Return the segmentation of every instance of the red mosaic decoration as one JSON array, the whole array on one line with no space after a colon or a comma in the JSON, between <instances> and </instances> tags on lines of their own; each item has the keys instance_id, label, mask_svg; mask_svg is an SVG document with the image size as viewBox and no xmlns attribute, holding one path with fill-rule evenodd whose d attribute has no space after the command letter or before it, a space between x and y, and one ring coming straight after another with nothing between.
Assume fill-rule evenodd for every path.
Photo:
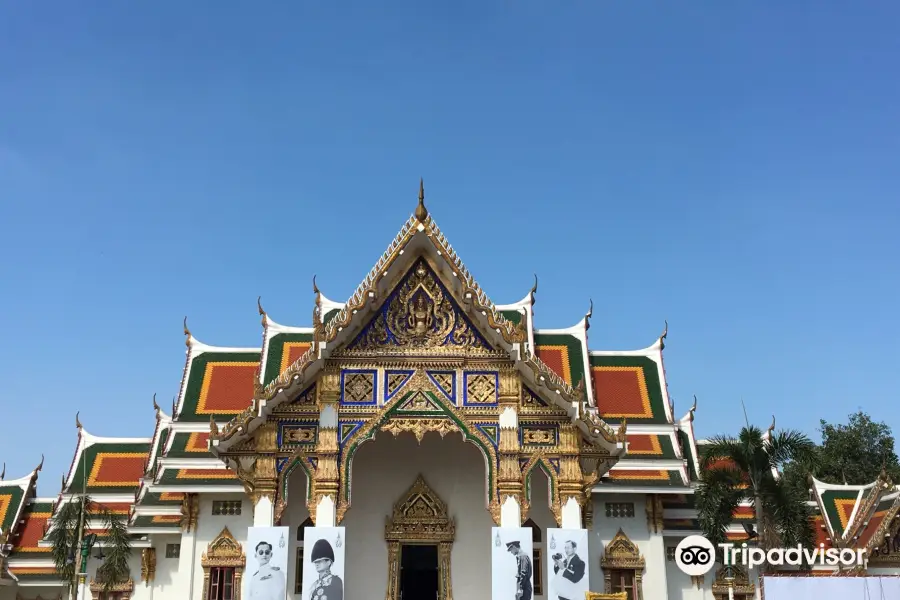
<instances>
[{"instance_id":1,"label":"red mosaic decoration","mask_svg":"<svg viewBox=\"0 0 900 600\"><path fill-rule=\"evenodd\" d=\"M99 452L95 459L87 482L89 486L98 487L118 487L137 486L139 481L145 474L144 467L148 455L144 453L123 453Z\"/></svg>"},{"instance_id":2,"label":"red mosaic decoration","mask_svg":"<svg viewBox=\"0 0 900 600\"><path fill-rule=\"evenodd\" d=\"M51 552L52 548L43 548L38 546L38 542L44 537L44 531L48 521L52 517L51 513L33 513L29 514L22 529L20 531L16 546L16 552L39 553L47 553Z\"/></svg>"},{"instance_id":3,"label":"red mosaic decoration","mask_svg":"<svg viewBox=\"0 0 900 600\"><path fill-rule=\"evenodd\" d=\"M129 514L132 505L129 503L95 503L93 510L108 510L114 514L123 515Z\"/></svg>"},{"instance_id":4,"label":"red mosaic decoration","mask_svg":"<svg viewBox=\"0 0 900 600\"><path fill-rule=\"evenodd\" d=\"M826 549L832 547L831 541L828 536L823 517L820 514L811 518L812 526L815 538L815 545L825 544Z\"/></svg>"},{"instance_id":5,"label":"red mosaic decoration","mask_svg":"<svg viewBox=\"0 0 900 600\"><path fill-rule=\"evenodd\" d=\"M160 501L182 501L184 498L184 493L166 492L160 494Z\"/></svg>"},{"instance_id":6,"label":"red mosaic decoration","mask_svg":"<svg viewBox=\"0 0 900 600\"><path fill-rule=\"evenodd\" d=\"M841 524L842 529L846 530L847 527L854 508L856 504L856 498L852 499L835 499L834 502Z\"/></svg>"},{"instance_id":7,"label":"red mosaic decoration","mask_svg":"<svg viewBox=\"0 0 900 600\"><path fill-rule=\"evenodd\" d=\"M661 456L664 453L658 435L637 434L627 436L628 444L628 454Z\"/></svg>"},{"instance_id":8,"label":"red mosaic decoration","mask_svg":"<svg viewBox=\"0 0 900 600\"><path fill-rule=\"evenodd\" d=\"M191 434L190 435L185 446L185 452L192 453L208 453L208 444L210 433L208 432L196 432Z\"/></svg>"},{"instance_id":9,"label":"red mosaic decoration","mask_svg":"<svg viewBox=\"0 0 900 600\"><path fill-rule=\"evenodd\" d=\"M32 576L43 575L58 577L55 567L9 567L9 571L14 575L18 577L32 575Z\"/></svg>"},{"instance_id":10,"label":"red mosaic decoration","mask_svg":"<svg viewBox=\"0 0 900 600\"><path fill-rule=\"evenodd\" d=\"M539 359L562 378L570 385L572 385L571 365L569 359L568 347L563 345L550 345L548 346L536 346L536 353Z\"/></svg>"},{"instance_id":11,"label":"red mosaic decoration","mask_svg":"<svg viewBox=\"0 0 900 600\"><path fill-rule=\"evenodd\" d=\"M197 479L234 479L236 476L234 472L228 469L181 469L177 472L176 479L196 480Z\"/></svg>"},{"instance_id":12,"label":"red mosaic decoration","mask_svg":"<svg viewBox=\"0 0 900 600\"><path fill-rule=\"evenodd\" d=\"M617 418L650 419L653 415L642 367L633 367L594 366L590 369L596 405L602 418Z\"/></svg>"},{"instance_id":13,"label":"red mosaic decoration","mask_svg":"<svg viewBox=\"0 0 900 600\"><path fill-rule=\"evenodd\" d=\"M283 344L282 351L282 359L279 372L282 373L291 365L298 360L308 351L312 344L308 342L287 342Z\"/></svg>"},{"instance_id":14,"label":"red mosaic decoration","mask_svg":"<svg viewBox=\"0 0 900 600\"><path fill-rule=\"evenodd\" d=\"M739 506L733 513L733 519L738 520L751 520L755 519L755 512L753 507L747 506Z\"/></svg>"},{"instance_id":15,"label":"red mosaic decoration","mask_svg":"<svg viewBox=\"0 0 900 600\"><path fill-rule=\"evenodd\" d=\"M207 363L197 407L197 414L238 414L249 406L254 393L254 382L259 364L258 362L211 362Z\"/></svg>"},{"instance_id":16,"label":"red mosaic decoration","mask_svg":"<svg viewBox=\"0 0 900 600\"><path fill-rule=\"evenodd\" d=\"M726 538L730 541L734 542L735 541L747 541L749 538L748 534L744 532L730 532L730 531L726 533Z\"/></svg>"},{"instance_id":17,"label":"red mosaic decoration","mask_svg":"<svg viewBox=\"0 0 900 600\"><path fill-rule=\"evenodd\" d=\"M866 527L861 531L858 543L858 547L865 547L876 533L880 525L884 520L888 514L889 510L880 510L871 516Z\"/></svg>"},{"instance_id":18,"label":"red mosaic decoration","mask_svg":"<svg viewBox=\"0 0 900 600\"><path fill-rule=\"evenodd\" d=\"M640 480L669 481L669 472L666 470L651 470L629 469L614 469L609 472L610 479L615 480Z\"/></svg>"},{"instance_id":19,"label":"red mosaic decoration","mask_svg":"<svg viewBox=\"0 0 900 600\"><path fill-rule=\"evenodd\" d=\"M167 524L180 524L182 517L179 515L157 515L152 517L151 521L152 523Z\"/></svg>"}]
</instances>

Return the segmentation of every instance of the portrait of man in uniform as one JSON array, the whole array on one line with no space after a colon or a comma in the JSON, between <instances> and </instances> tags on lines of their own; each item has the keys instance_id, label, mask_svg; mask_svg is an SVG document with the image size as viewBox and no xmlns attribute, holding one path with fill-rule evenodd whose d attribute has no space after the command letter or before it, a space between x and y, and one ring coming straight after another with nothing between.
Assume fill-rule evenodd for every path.
<instances>
[{"instance_id":1,"label":"portrait of man in uniform","mask_svg":"<svg viewBox=\"0 0 900 600\"><path fill-rule=\"evenodd\" d=\"M331 543L324 539L319 539L313 545L310 560L315 567L317 578L311 585L308 595L305 600L343 600L343 580L331 571L336 558Z\"/></svg>"},{"instance_id":2,"label":"portrait of man in uniform","mask_svg":"<svg viewBox=\"0 0 900 600\"><path fill-rule=\"evenodd\" d=\"M248 531L246 546L247 562L247 571L243 581L243 597L247 600L287 600L287 572L289 527L250 527Z\"/></svg>"},{"instance_id":3,"label":"portrait of man in uniform","mask_svg":"<svg viewBox=\"0 0 900 600\"><path fill-rule=\"evenodd\" d=\"M345 583L345 531L343 527L306 527L305 534L303 569L303 591L301 600L343 600Z\"/></svg>"},{"instance_id":4,"label":"portrait of man in uniform","mask_svg":"<svg viewBox=\"0 0 900 600\"><path fill-rule=\"evenodd\" d=\"M531 528L492 528L492 599L497 600L534 600L533 546L532 533Z\"/></svg>"},{"instance_id":5,"label":"portrait of man in uniform","mask_svg":"<svg viewBox=\"0 0 900 600\"><path fill-rule=\"evenodd\" d=\"M254 556L258 563L258 569L251 575L249 600L285 600L286 580L284 571L278 566L271 564L274 548L272 544L266 541L262 541L255 545Z\"/></svg>"}]
</instances>

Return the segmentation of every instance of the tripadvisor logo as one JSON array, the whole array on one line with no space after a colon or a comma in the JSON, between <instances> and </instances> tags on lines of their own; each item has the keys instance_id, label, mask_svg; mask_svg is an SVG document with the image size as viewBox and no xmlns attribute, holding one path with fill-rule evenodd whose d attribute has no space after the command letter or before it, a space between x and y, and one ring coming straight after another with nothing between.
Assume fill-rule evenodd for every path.
<instances>
[{"instance_id":1,"label":"tripadvisor logo","mask_svg":"<svg viewBox=\"0 0 900 600\"><path fill-rule=\"evenodd\" d=\"M739 548L731 544L719 544L726 566L740 565L750 569L766 564L773 566L799 566L803 564L826 566L865 566L865 550L827 548L822 544L815 548L804 548L800 545L793 548L779 548L766 551L760 548L750 547L744 542ZM701 576L709 572L714 566L716 557L715 546L704 537L695 535L684 538L677 546L675 552L675 562L682 571L691 576Z\"/></svg>"}]
</instances>

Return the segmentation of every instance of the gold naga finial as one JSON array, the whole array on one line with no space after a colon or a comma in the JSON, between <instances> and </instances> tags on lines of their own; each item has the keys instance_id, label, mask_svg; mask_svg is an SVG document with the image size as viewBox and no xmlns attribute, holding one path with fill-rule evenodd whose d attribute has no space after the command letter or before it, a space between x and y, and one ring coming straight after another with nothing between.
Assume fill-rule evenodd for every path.
<instances>
[{"instance_id":1,"label":"gold naga finial","mask_svg":"<svg viewBox=\"0 0 900 600\"><path fill-rule=\"evenodd\" d=\"M80 411L76 412L76 428L80 430L84 428L83 427L79 419Z\"/></svg>"},{"instance_id":2,"label":"gold naga finial","mask_svg":"<svg viewBox=\"0 0 900 600\"><path fill-rule=\"evenodd\" d=\"M44 464L45 458L44 454L41 455L41 460L38 466L36 467L35 472L39 472L43 470L42 469Z\"/></svg>"},{"instance_id":3,"label":"gold naga finial","mask_svg":"<svg viewBox=\"0 0 900 600\"><path fill-rule=\"evenodd\" d=\"M190 343L192 335L188 327L187 320L187 316L185 316L183 323L183 331L186 338L185 342L187 347L190 348Z\"/></svg>"},{"instance_id":4,"label":"gold naga finial","mask_svg":"<svg viewBox=\"0 0 900 600\"><path fill-rule=\"evenodd\" d=\"M219 433L219 429L215 421L213 416L211 414L210 419L210 433L211 437L216 437Z\"/></svg>"},{"instance_id":5,"label":"gold naga finial","mask_svg":"<svg viewBox=\"0 0 900 600\"><path fill-rule=\"evenodd\" d=\"M317 301L318 303L318 298L321 294L316 282L316 276L314 273L312 282L313 288L313 292L317 297Z\"/></svg>"},{"instance_id":6,"label":"gold naga finial","mask_svg":"<svg viewBox=\"0 0 900 600\"><path fill-rule=\"evenodd\" d=\"M172 404L172 413L171 413L173 418L175 417L177 402L177 397L173 395Z\"/></svg>"},{"instance_id":7,"label":"gold naga finial","mask_svg":"<svg viewBox=\"0 0 900 600\"><path fill-rule=\"evenodd\" d=\"M534 283L531 292L532 295L536 294L538 290L538 277L535 273L534 276Z\"/></svg>"},{"instance_id":8,"label":"gold naga finial","mask_svg":"<svg viewBox=\"0 0 900 600\"><path fill-rule=\"evenodd\" d=\"M616 434L616 438L617 442L621 442L623 443L627 441L627 434L626 436L627 428L627 418L623 418Z\"/></svg>"},{"instance_id":9,"label":"gold naga finial","mask_svg":"<svg viewBox=\"0 0 900 600\"><path fill-rule=\"evenodd\" d=\"M694 420L695 413L697 409L697 396L695 395L693 396L694 400L693 404L689 412L689 418L692 423Z\"/></svg>"},{"instance_id":10,"label":"gold naga finial","mask_svg":"<svg viewBox=\"0 0 900 600\"><path fill-rule=\"evenodd\" d=\"M156 400L156 393L154 393L153 396L153 407L155 411L158 415L161 409Z\"/></svg>"},{"instance_id":11,"label":"gold naga finial","mask_svg":"<svg viewBox=\"0 0 900 600\"><path fill-rule=\"evenodd\" d=\"M61 493L65 490L66 486L66 477L67 476L63 475L61 477Z\"/></svg>"},{"instance_id":12,"label":"gold naga finial","mask_svg":"<svg viewBox=\"0 0 900 600\"><path fill-rule=\"evenodd\" d=\"M774 414L771 425L767 428L767 433L770 437L772 435L775 429L776 420Z\"/></svg>"},{"instance_id":13,"label":"gold naga finial","mask_svg":"<svg viewBox=\"0 0 900 600\"><path fill-rule=\"evenodd\" d=\"M589 310L586 314L585 317L585 330L587 331L590 327L590 319L592 318L593 310L593 303L592 299L590 299L590 303Z\"/></svg>"},{"instance_id":14,"label":"gold naga finial","mask_svg":"<svg viewBox=\"0 0 900 600\"><path fill-rule=\"evenodd\" d=\"M262 317L261 322L264 327L266 326L267 322L267 315L261 304L261 296L258 296L257 302L258 312L261 317Z\"/></svg>"},{"instance_id":15,"label":"gold naga finial","mask_svg":"<svg viewBox=\"0 0 900 600\"><path fill-rule=\"evenodd\" d=\"M420 178L420 184L418 200L418 204L415 210L414 214L417 220L423 223L427 219L428 215L428 211L424 203L424 183L423 178Z\"/></svg>"},{"instance_id":16,"label":"gold naga finial","mask_svg":"<svg viewBox=\"0 0 900 600\"><path fill-rule=\"evenodd\" d=\"M585 384L585 378L581 377L578 382L573 389L576 397L579 402L584 402L586 389Z\"/></svg>"},{"instance_id":17,"label":"gold naga finial","mask_svg":"<svg viewBox=\"0 0 900 600\"><path fill-rule=\"evenodd\" d=\"M2 465L2 470L0 470L0 481L2 481L5 477L6 470L6 466L5 461Z\"/></svg>"}]
</instances>

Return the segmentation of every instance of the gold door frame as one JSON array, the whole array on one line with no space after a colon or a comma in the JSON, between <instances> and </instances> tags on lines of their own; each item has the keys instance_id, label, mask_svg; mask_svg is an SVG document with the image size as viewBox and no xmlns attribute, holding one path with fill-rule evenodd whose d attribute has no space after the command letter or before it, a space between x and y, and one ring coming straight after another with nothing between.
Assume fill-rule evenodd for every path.
<instances>
[{"instance_id":1,"label":"gold door frame","mask_svg":"<svg viewBox=\"0 0 900 600\"><path fill-rule=\"evenodd\" d=\"M455 536L455 524L448 514L446 505L426 483L420 474L414 484L394 506L392 517L387 519L385 530L385 539L388 545L388 587L386 593L386 600L399 600L401 545L438 545L439 600L452 600L451 571L451 551Z\"/></svg>"}]
</instances>

